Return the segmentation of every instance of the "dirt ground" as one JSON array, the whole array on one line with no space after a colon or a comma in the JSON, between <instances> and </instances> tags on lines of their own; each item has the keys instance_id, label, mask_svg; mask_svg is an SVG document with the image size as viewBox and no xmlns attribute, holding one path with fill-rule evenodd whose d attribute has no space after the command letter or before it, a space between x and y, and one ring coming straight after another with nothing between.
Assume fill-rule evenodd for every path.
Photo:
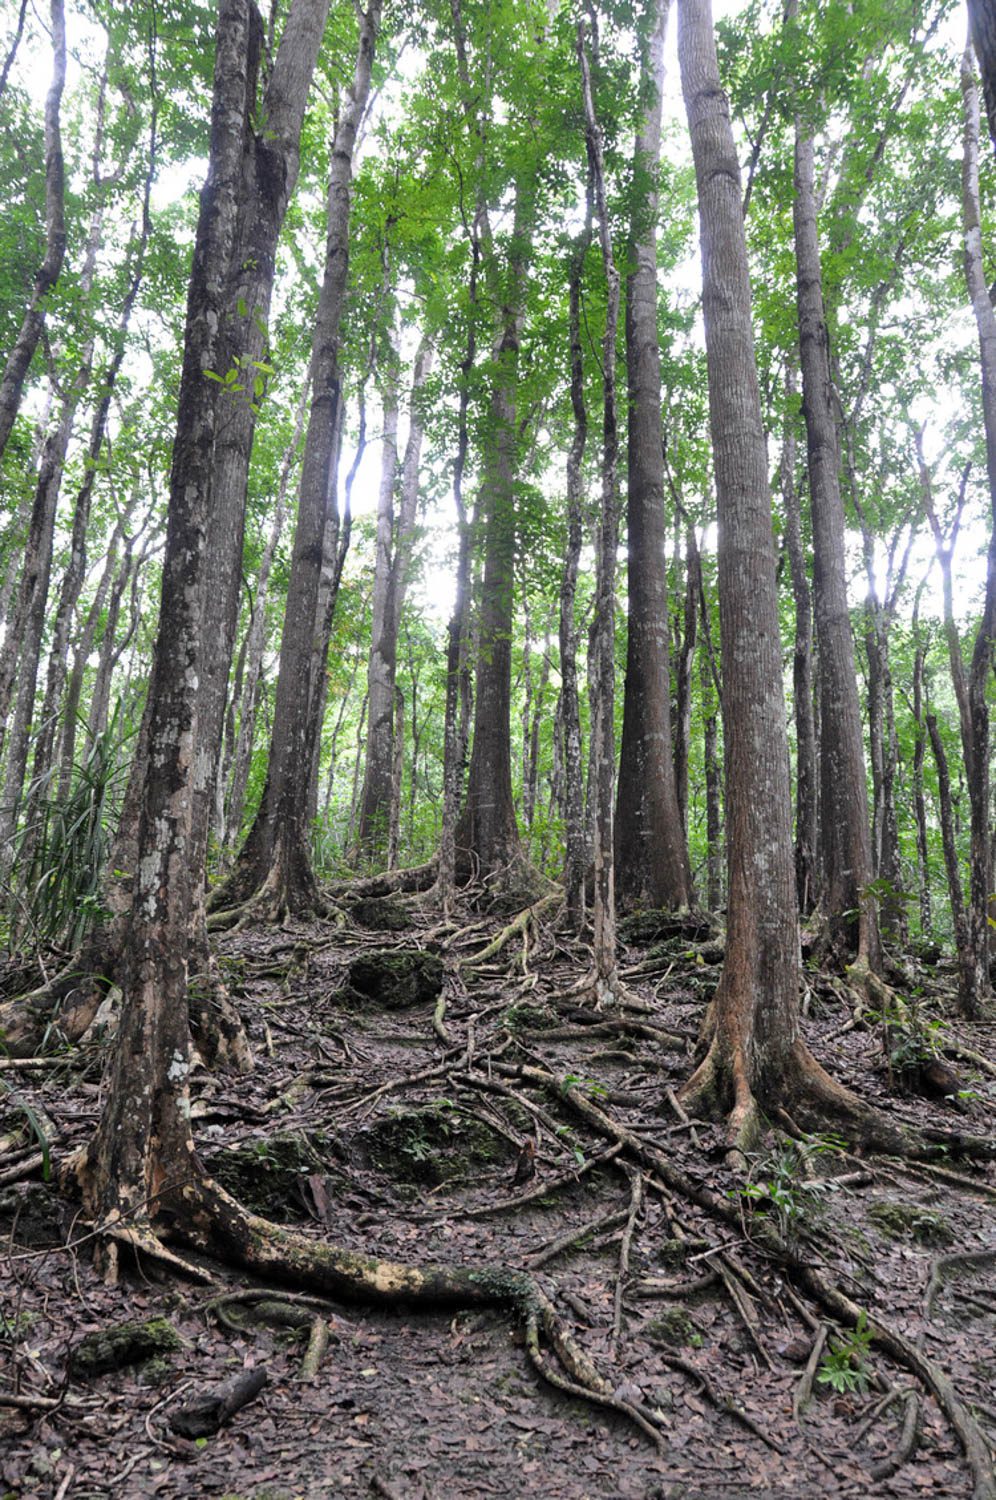
<instances>
[{"instance_id":1,"label":"dirt ground","mask_svg":"<svg viewBox=\"0 0 996 1500\"><path fill-rule=\"evenodd\" d=\"M996 1176L992 1164L960 1158L956 1143L932 1165L855 1158L835 1136L797 1138L773 1131L744 1174L731 1170L716 1126L684 1120L674 1092L689 1072L698 1025L720 969L717 935L648 918L625 929L627 984L648 1009L600 1014L570 989L584 973L584 955L537 914L495 952L473 961L514 913L442 918L414 897L351 907L338 921L223 938L218 960L249 1027L258 1065L248 1079L196 1072L193 1108L199 1154L231 1192L259 1212L342 1245L399 1261L530 1268L620 1402L651 1415L658 1443L624 1414L555 1389L529 1361L522 1330L512 1313L338 1305L202 1262L213 1283L200 1285L150 1264L127 1266L109 1287L93 1267L94 1238L53 1184L54 1168L92 1129L101 1104L102 1042L4 1069L0 1140L0 1497L321 1497L648 1497L967 1496L980 1493L949 1420L917 1379L882 1354L871 1337L835 1326L766 1244L766 1224L868 1312L904 1335L948 1375L991 1446L996 1439ZM848 1027L849 1011L831 981L811 973L805 1035L827 1068L895 1118L969 1136L993 1132L993 1029L956 1023L947 1011L944 967L918 972L913 1031L957 1070L958 1098L929 1100L910 1091L911 1075L885 1065L881 1022ZM735 1222L717 1220L567 1106L574 1089L738 1209ZM170 1426L187 1403L251 1369L266 1373L262 1391L211 1436L187 1437ZM165 1318L165 1348L117 1345L101 1370L86 1366L95 1333ZM305 1349L324 1330L329 1338L315 1375L301 1377ZM524 1078L522 1067L557 1076L563 1097ZM377 968L381 953L419 955L413 968ZM38 1160L38 1130L53 1134L52 1162Z\"/></svg>"}]
</instances>

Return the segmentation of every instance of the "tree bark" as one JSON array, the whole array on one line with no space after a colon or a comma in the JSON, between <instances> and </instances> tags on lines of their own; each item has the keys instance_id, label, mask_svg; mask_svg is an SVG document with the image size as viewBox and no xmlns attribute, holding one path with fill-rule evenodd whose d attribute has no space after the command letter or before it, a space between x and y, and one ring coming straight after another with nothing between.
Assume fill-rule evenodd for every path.
<instances>
[{"instance_id":1,"label":"tree bark","mask_svg":"<svg viewBox=\"0 0 996 1500\"><path fill-rule=\"evenodd\" d=\"M709 1050L682 1092L691 1104L727 1112L731 1140L739 1147L756 1141L761 1129L760 1107L774 1103L857 1117L861 1104L825 1074L805 1047L799 1032L800 957L775 561L765 440L751 324L751 305L739 166L726 99L720 83L709 0L679 0L679 58L698 188L703 276L703 303L718 514L718 554L727 799L728 910L725 963L708 1018Z\"/></svg>"},{"instance_id":2,"label":"tree bark","mask_svg":"<svg viewBox=\"0 0 996 1500\"><path fill-rule=\"evenodd\" d=\"M204 872L190 868L192 793L201 641L202 578L217 408L216 387L202 375L216 363L237 220L244 123L247 110L250 40L255 15L244 0L219 0L208 179L202 193L188 301L158 634L150 688L149 733L131 908L124 951L122 1010L103 1113L87 1153L84 1176L89 1209L103 1221L123 1214L134 1236L156 1211L163 1189L174 1190L190 1169L192 1153L188 1089L190 1047L187 1002L187 962L191 906Z\"/></svg>"},{"instance_id":3,"label":"tree bark","mask_svg":"<svg viewBox=\"0 0 996 1500\"><path fill-rule=\"evenodd\" d=\"M971 40L974 47L983 84L983 91L990 136L996 149L996 13L990 0L968 0L968 10Z\"/></svg>"},{"instance_id":4,"label":"tree bark","mask_svg":"<svg viewBox=\"0 0 996 1500\"><path fill-rule=\"evenodd\" d=\"M979 188L979 103L971 52L967 49L962 59L961 80L964 115L964 144L962 180L965 278L975 317L979 342L990 525L984 607L973 648L969 674L967 700L968 741L964 745L971 818L970 895L967 914L974 976L971 992L962 986L961 1005L966 1014L977 1018L992 996L989 966L992 879L989 691L991 686L996 628L996 318L984 273Z\"/></svg>"},{"instance_id":5,"label":"tree bark","mask_svg":"<svg viewBox=\"0 0 996 1500\"><path fill-rule=\"evenodd\" d=\"M665 477L661 433L661 382L657 316L657 216L665 37L670 0L653 0L653 25L648 47L641 61L641 85L649 103L636 139L633 180L646 191L637 191L630 234L625 323L628 394L627 566L629 607L624 705L615 832L618 891L620 903L676 909L690 904L691 883L686 834L679 805L672 749L666 555Z\"/></svg>"},{"instance_id":6,"label":"tree bark","mask_svg":"<svg viewBox=\"0 0 996 1500\"><path fill-rule=\"evenodd\" d=\"M795 623L793 657L793 709L796 743L795 853L797 888L800 912L807 916L816 905L819 891L817 857L818 839L818 800L817 742L814 705L812 597L802 540L800 494L796 478L796 384L794 367L789 363L786 373L786 413L780 473L786 545L792 584Z\"/></svg>"}]
</instances>

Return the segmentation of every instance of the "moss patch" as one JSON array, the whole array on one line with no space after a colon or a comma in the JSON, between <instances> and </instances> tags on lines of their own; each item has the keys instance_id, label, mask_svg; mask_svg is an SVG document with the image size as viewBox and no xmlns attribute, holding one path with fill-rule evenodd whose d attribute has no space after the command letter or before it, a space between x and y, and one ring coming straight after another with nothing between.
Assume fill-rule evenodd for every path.
<instances>
[{"instance_id":1,"label":"moss patch","mask_svg":"<svg viewBox=\"0 0 996 1500\"><path fill-rule=\"evenodd\" d=\"M946 1246L953 1242L954 1234L944 1217L938 1212L918 1205L892 1200L880 1200L869 1206L868 1216L884 1237L891 1240L910 1239L927 1246Z\"/></svg>"},{"instance_id":2,"label":"moss patch","mask_svg":"<svg viewBox=\"0 0 996 1500\"><path fill-rule=\"evenodd\" d=\"M79 1378L91 1378L124 1365L153 1361L162 1361L164 1355L177 1352L184 1347L182 1339L168 1319L158 1318L142 1322L129 1322L87 1334L73 1350L71 1356L72 1373Z\"/></svg>"},{"instance_id":3,"label":"moss patch","mask_svg":"<svg viewBox=\"0 0 996 1500\"><path fill-rule=\"evenodd\" d=\"M702 1336L697 1324L687 1309L680 1305L676 1305L665 1310L645 1325L644 1332L647 1338L654 1342L670 1348L693 1347L700 1347L702 1343Z\"/></svg>"},{"instance_id":4,"label":"moss patch","mask_svg":"<svg viewBox=\"0 0 996 1500\"><path fill-rule=\"evenodd\" d=\"M352 1144L357 1155L399 1183L437 1186L487 1170L495 1170L510 1165L515 1154L512 1144L480 1120L445 1102L421 1108L398 1110L378 1120L355 1138Z\"/></svg>"},{"instance_id":5,"label":"moss patch","mask_svg":"<svg viewBox=\"0 0 996 1500\"><path fill-rule=\"evenodd\" d=\"M524 1003L511 1005L505 1014L504 1023L508 1029L513 1031L548 1030L558 1025L560 1018L548 1007Z\"/></svg>"},{"instance_id":6,"label":"moss patch","mask_svg":"<svg viewBox=\"0 0 996 1500\"><path fill-rule=\"evenodd\" d=\"M360 926L366 929L376 931L401 931L409 929L412 925L411 917L405 907L397 901L390 898L381 898L369 897L358 900L350 910L351 917Z\"/></svg>"},{"instance_id":7,"label":"moss patch","mask_svg":"<svg viewBox=\"0 0 996 1500\"><path fill-rule=\"evenodd\" d=\"M307 1215L306 1201L307 1179L314 1174L320 1176L330 1192L330 1178L341 1178L341 1173L329 1161L335 1149L331 1138L322 1132L302 1133L276 1133L261 1139L221 1150L210 1160L210 1169L219 1183L250 1210L279 1223L297 1222Z\"/></svg>"},{"instance_id":8,"label":"moss patch","mask_svg":"<svg viewBox=\"0 0 996 1500\"><path fill-rule=\"evenodd\" d=\"M415 950L378 950L355 959L348 970L348 987L360 1004L372 1004L387 1009L402 1009L435 999L443 988L443 964L438 955Z\"/></svg>"}]
</instances>

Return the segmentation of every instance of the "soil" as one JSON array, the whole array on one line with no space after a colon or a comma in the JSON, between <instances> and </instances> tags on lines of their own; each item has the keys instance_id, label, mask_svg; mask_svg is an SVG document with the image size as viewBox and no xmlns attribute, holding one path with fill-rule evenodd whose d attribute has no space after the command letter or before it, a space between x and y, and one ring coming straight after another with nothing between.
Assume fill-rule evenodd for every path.
<instances>
[{"instance_id":1,"label":"soil","mask_svg":"<svg viewBox=\"0 0 996 1500\"><path fill-rule=\"evenodd\" d=\"M92 1131L101 1106L102 1041L0 1071L0 1234L0 1495L56 1500L103 1496L215 1496L253 1500L380 1495L397 1499L645 1497L971 1496L974 1486L957 1439L933 1399L920 1390L918 1443L890 1476L915 1379L849 1330L831 1328L763 1245L770 1224L864 1308L910 1337L949 1374L991 1443L996 1442L996 1173L953 1154L941 1165L961 1183L897 1160L856 1160L839 1140L772 1133L745 1173L728 1164L718 1126L682 1120L673 1094L691 1071L693 1046L722 952L714 931L631 923L622 957L626 985L650 1009L596 1013L569 991L587 968L587 953L551 928L529 923L481 967L472 962L503 926L469 912L447 924L418 898L391 899L410 925L342 922L243 932L219 942L220 964L249 1028L258 1064L248 1079L196 1071L192 1107L199 1155L248 1206L338 1244L398 1260L530 1268L616 1395L655 1414L661 1446L622 1416L551 1388L527 1360L522 1330L510 1315L361 1307L303 1298L206 1261L207 1287L151 1263L125 1267L109 1287L93 1265L94 1236L47 1174ZM811 973L806 1039L833 1074L897 1119L966 1135L992 1132L994 1076L953 1058L962 1087L957 1106L900 1092L875 1025L847 1029L840 988ZM738 1230L672 1194L555 1096L516 1079L511 1064L545 1068L665 1151L684 1172L740 1207ZM357 997L357 962L387 948L442 957L443 995ZM255 1369L267 1383L210 1438L183 1438L169 1423L182 1406ZM993 1058L992 1029L954 1020L944 967L917 975L932 1037ZM88 1374L73 1354L88 1336L152 1322L154 1336L109 1338L117 1367ZM316 1317L330 1339L313 1378L300 1373ZM816 1375L809 1404L793 1413L808 1361ZM50 1164L36 1146L46 1128L53 1135Z\"/></svg>"}]
</instances>

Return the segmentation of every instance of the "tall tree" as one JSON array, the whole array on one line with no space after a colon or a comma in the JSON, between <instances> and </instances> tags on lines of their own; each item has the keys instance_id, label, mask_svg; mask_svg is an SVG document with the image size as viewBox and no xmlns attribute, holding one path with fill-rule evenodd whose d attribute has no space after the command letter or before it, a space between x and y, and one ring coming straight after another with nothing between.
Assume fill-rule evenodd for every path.
<instances>
[{"instance_id":1,"label":"tall tree","mask_svg":"<svg viewBox=\"0 0 996 1500\"><path fill-rule=\"evenodd\" d=\"M817 227L813 127L801 114L796 120L794 217L800 353L813 538L814 609L819 658L821 801L820 805L821 903L832 941L847 951L857 950L856 972L880 969L881 957L875 901L869 891L873 869L862 725L847 593L844 510L840 486L840 451L831 375ZM857 934L851 932L855 912L859 913Z\"/></svg>"},{"instance_id":2,"label":"tall tree","mask_svg":"<svg viewBox=\"0 0 996 1500\"><path fill-rule=\"evenodd\" d=\"M396 444L388 446L385 407L385 439L386 457L378 507L370 655L368 665L368 730L358 840L366 856L382 857L390 843L391 809L395 801L395 742L397 655L398 633L412 555L419 488L419 472L424 426L421 404L423 388L431 368L433 351L428 339L423 339L416 356L409 405L408 435L399 477Z\"/></svg>"},{"instance_id":3,"label":"tall tree","mask_svg":"<svg viewBox=\"0 0 996 1500\"><path fill-rule=\"evenodd\" d=\"M687 1103L727 1115L730 1141L741 1147L757 1140L763 1108L786 1107L799 1119L844 1118L852 1128L896 1145L899 1135L820 1068L801 1038L799 1018L800 955L776 575L766 448L754 345L740 172L725 93L720 81L709 0L679 0L679 60L698 188L706 346L718 516L718 553L726 786L728 909L725 962L707 1017L708 1052L682 1091Z\"/></svg>"},{"instance_id":4,"label":"tall tree","mask_svg":"<svg viewBox=\"0 0 996 1500\"><path fill-rule=\"evenodd\" d=\"M188 300L182 372L170 482L170 508L157 645L148 719L149 753L146 759L133 893L124 954L123 1003L107 1101L96 1134L78 1167L90 1207L102 1221L120 1219L122 1237L140 1243L165 1181L175 1182L178 1164L189 1164L192 1149L187 1091L190 1045L187 1011L187 963L191 901L198 887L198 872L190 870L193 759L196 745L198 672L201 652L202 579L217 412L217 386L204 379L204 369L216 369L231 257L236 244L244 123L251 104L252 48L259 17L245 0L221 0L218 17L209 170L202 194Z\"/></svg>"},{"instance_id":5,"label":"tall tree","mask_svg":"<svg viewBox=\"0 0 996 1500\"><path fill-rule=\"evenodd\" d=\"M281 647L267 781L263 799L234 870L216 902L253 900L258 913L274 915L289 910L320 909L321 903L310 855L308 809L318 726L313 679L316 644L323 664L329 640L320 638L319 604L327 527L334 522L337 442L342 394L339 364L339 328L347 284L351 189L354 147L369 93L374 47L380 20L380 0L373 0L359 19L359 37L353 77L336 127L328 192L325 272L317 311L309 372L311 400L299 493L298 514Z\"/></svg>"},{"instance_id":6,"label":"tall tree","mask_svg":"<svg viewBox=\"0 0 996 1500\"><path fill-rule=\"evenodd\" d=\"M633 206L629 240L625 330L628 389L627 567L629 606L624 707L615 831L618 894L623 904L675 908L689 905L691 882L686 838L679 807L672 753L666 551L665 479L661 429L661 383L657 307L657 250L658 184L664 72L664 42L671 0L652 0L650 35L644 42L641 60L641 95L646 105L634 152Z\"/></svg>"}]
</instances>

